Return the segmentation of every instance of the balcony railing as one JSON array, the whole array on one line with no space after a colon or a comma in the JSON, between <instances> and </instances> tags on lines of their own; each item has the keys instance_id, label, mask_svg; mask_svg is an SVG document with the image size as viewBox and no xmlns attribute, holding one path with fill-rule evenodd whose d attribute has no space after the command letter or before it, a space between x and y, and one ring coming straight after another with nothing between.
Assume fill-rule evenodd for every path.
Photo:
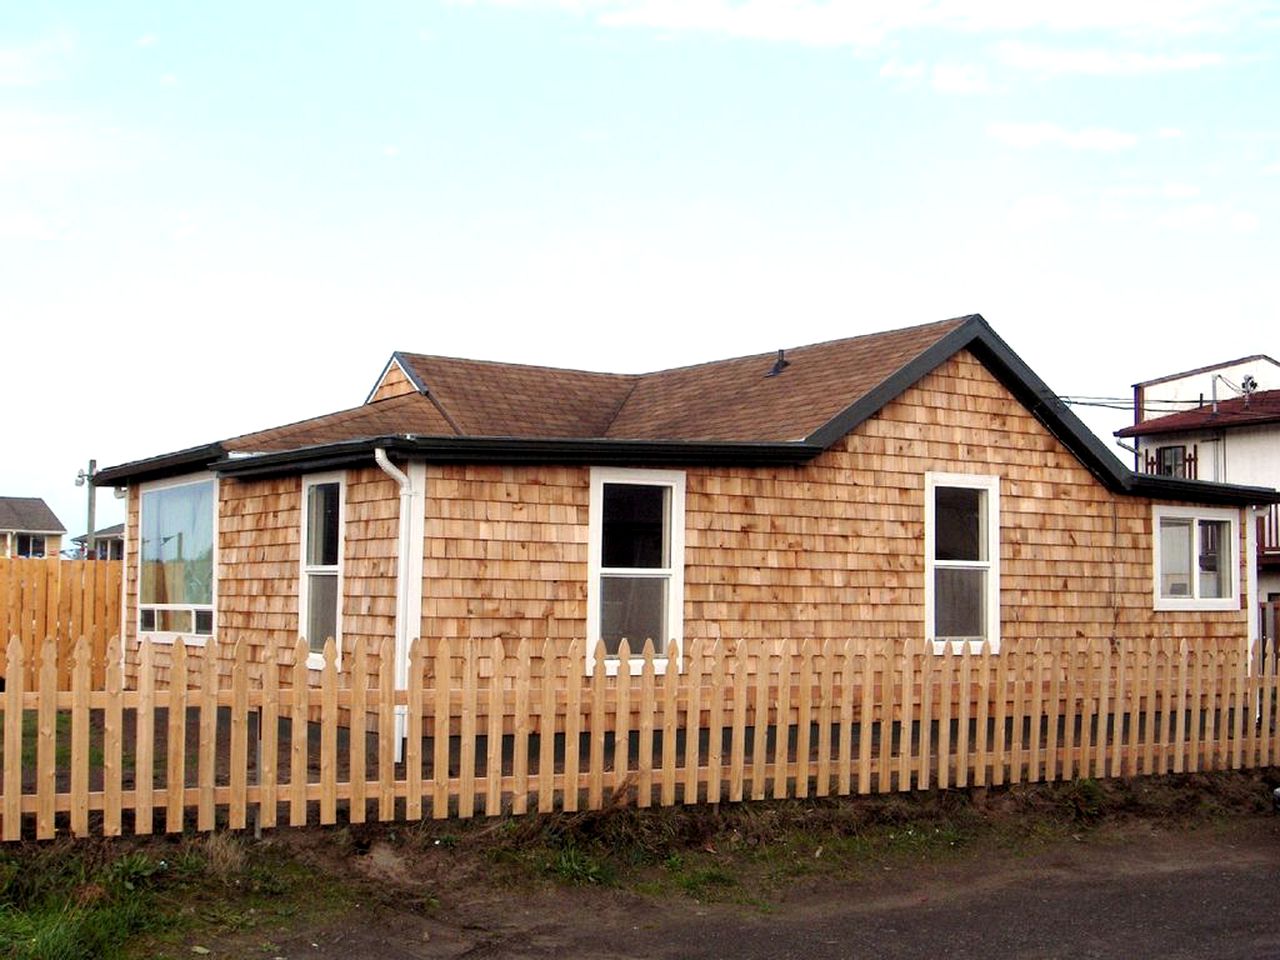
<instances>
[{"instance_id":1,"label":"balcony railing","mask_svg":"<svg viewBox=\"0 0 1280 960\"><path fill-rule=\"evenodd\" d=\"M1268 509L1267 513L1257 519L1257 546L1259 558L1280 562L1280 505L1272 504Z\"/></svg>"}]
</instances>

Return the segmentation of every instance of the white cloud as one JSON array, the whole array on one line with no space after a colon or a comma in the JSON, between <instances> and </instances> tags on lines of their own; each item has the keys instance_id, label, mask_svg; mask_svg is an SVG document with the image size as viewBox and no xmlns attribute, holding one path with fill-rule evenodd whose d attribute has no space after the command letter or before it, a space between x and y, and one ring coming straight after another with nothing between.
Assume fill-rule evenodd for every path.
<instances>
[{"instance_id":1,"label":"white cloud","mask_svg":"<svg viewBox=\"0 0 1280 960\"><path fill-rule=\"evenodd\" d=\"M965 94L986 93L992 90L984 67L977 65L936 64L932 72L932 84L935 89L944 93Z\"/></svg>"},{"instance_id":2,"label":"white cloud","mask_svg":"<svg viewBox=\"0 0 1280 960\"><path fill-rule=\"evenodd\" d=\"M1113 151L1131 148L1137 144L1139 138L1134 134L1101 128L1089 128L1072 131L1051 123L1042 122L1029 124L1007 123L992 123L986 130L991 137L1007 145L1019 149L1030 149L1048 145L1061 146L1076 150Z\"/></svg>"},{"instance_id":3,"label":"white cloud","mask_svg":"<svg viewBox=\"0 0 1280 960\"><path fill-rule=\"evenodd\" d=\"M55 76L59 71L63 62L71 56L75 48L74 42L68 34L59 33L45 39L20 47L0 48L0 86L33 86Z\"/></svg>"},{"instance_id":4,"label":"white cloud","mask_svg":"<svg viewBox=\"0 0 1280 960\"><path fill-rule=\"evenodd\" d=\"M1181 139L1185 134L1181 129L1175 128L1161 128L1157 133L1157 137L1161 139Z\"/></svg>"},{"instance_id":5,"label":"white cloud","mask_svg":"<svg viewBox=\"0 0 1280 960\"><path fill-rule=\"evenodd\" d=\"M1269 176L1280 176L1280 162L1276 162L1268 165L1263 168L1262 173Z\"/></svg>"},{"instance_id":6,"label":"white cloud","mask_svg":"<svg viewBox=\"0 0 1280 960\"><path fill-rule=\"evenodd\" d=\"M153 34L147 33L137 38L135 42L138 47L150 47L154 45L158 42L158 38Z\"/></svg>"},{"instance_id":7,"label":"white cloud","mask_svg":"<svg viewBox=\"0 0 1280 960\"><path fill-rule=\"evenodd\" d=\"M1070 3L1036 3L1023 0L861 0L852 3L829 0L452 0L459 5L482 5L555 10L589 18L607 26L647 28L671 32L697 32L825 46L871 47L880 43L891 34L930 27L967 32L1026 30L1036 28L1064 31L1100 30L1144 34L1191 34L1221 31L1248 19L1253 9L1228 0L1074 0Z\"/></svg>"},{"instance_id":8,"label":"white cloud","mask_svg":"<svg viewBox=\"0 0 1280 960\"><path fill-rule=\"evenodd\" d=\"M389 145L384 146L382 151L383 155L389 158L395 158L399 156L400 150L398 146L387 144Z\"/></svg>"},{"instance_id":9,"label":"white cloud","mask_svg":"<svg viewBox=\"0 0 1280 960\"><path fill-rule=\"evenodd\" d=\"M1133 51L1091 49L1057 49L1008 41L997 48L997 58L1006 65L1019 69L1051 74L1118 75L1134 75L1193 70L1220 65L1226 61L1219 53L1187 53L1175 55L1150 54Z\"/></svg>"}]
</instances>

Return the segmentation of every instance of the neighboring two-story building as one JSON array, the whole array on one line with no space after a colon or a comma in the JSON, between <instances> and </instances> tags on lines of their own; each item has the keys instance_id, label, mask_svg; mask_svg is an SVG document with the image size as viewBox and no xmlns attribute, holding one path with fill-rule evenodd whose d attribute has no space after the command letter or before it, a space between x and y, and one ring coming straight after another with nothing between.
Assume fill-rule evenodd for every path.
<instances>
[{"instance_id":1,"label":"neighboring two-story building","mask_svg":"<svg viewBox=\"0 0 1280 960\"><path fill-rule=\"evenodd\" d=\"M1272 486L1280 482L1280 363L1266 355L1255 355L1146 381L1134 386L1134 425L1116 432L1116 436L1134 445L1136 473L1241 484ZM1274 504L1258 517L1256 540L1260 598L1280 602L1280 512Z\"/></svg>"},{"instance_id":2,"label":"neighboring two-story building","mask_svg":"<svg viewBox=\"0 0 1280 960\"><path fill-rule=\"evenodd\" d=\"M65 528L42 498L23 497L0 497L0 557L38 558L58 557Z\"/></svg>"}]
</instances>

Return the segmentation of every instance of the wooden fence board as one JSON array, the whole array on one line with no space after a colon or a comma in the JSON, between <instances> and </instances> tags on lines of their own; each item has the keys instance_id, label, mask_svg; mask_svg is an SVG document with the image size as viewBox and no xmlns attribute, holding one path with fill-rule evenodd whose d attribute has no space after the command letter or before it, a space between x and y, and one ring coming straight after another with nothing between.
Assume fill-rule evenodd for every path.
<instances>
[{"instance_id":1,"label":"wooden fence board","mask_svg":"<svg viewBox=\"0 0 1280 960\"><path fill-rule=\"evenodd\" d=\"M262 677L251 673L246 646L238 643L226 673L219 674L217 643L140 644L138 688L122 690L119 639L109 640L102 685L92 683L92 638L79 639L64 671L56 637L42 643L34 690L22 681L32 674L21 639L13 636L6 651L6 670L15 678L0 696L5 719L0 836L48 838L62 832L119 834L126 811L139 835L154 832L154 809L163 810L165 831L177 831L194 809L198 829L275 824L277 800L288 803L290 823L421 817L429 795L434 816L528 810L531 790L540 811L604 808L613 803L689 803L852 792L862 792L1214 768L1219 763L1258 767L1276 764L1280 741L1269 728L1278 684L1274 655L1159 641L1094 646L1076 640L1032 643L993 654L988 646L933 648L928 642L806 640L791 650L762 641L691 640L684 650L668 649L662 675L652 643L635 658L625 643L614 660L598 648L589 668L583 645L521 641L513 648L496 639L451 648L449 641L411 644L408 690L397 690L392 639L353 646L340 666L334 643L326 643L317 682L301 638L287 670L268 652ZM132 719L133 784L123 782L124 719ZM199 728L195 767L186 760L188 708ZM101 714L102 758L90 750L90 722ZM282 745L289 747L288 778L274 759ZM366 757L376 721L376 774ZM536 769L530 772L530 735L537 730ZM292 725L287 745L278 741L284 718ZM253 716L260 720L252 750L248 738ZM308 726L320 742L312 758ZM24 744L24 717L33 728Z\"/></svg>"}]
</instances>

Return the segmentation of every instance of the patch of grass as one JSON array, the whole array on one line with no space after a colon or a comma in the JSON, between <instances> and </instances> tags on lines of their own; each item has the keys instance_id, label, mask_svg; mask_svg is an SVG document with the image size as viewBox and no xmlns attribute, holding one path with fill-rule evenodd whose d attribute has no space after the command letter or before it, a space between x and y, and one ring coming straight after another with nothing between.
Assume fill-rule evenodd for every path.
<instances>
[{"instance_id":1,"label":"patch of grass","mask_svg":"<svg viewBox=\"0 0 1280 960\"><path fill-rule=\"evenodd\" d=\"M714 899L727 888L735 887L737 879L723 867L713 865L682 871L677 875L676 886L688 896L701 901Z\"/></svg>"},{"instance_id":2,"label":"patch of grass","mask_svg":"<svg viewBox=\"0 0 1280 960\"><path fill-rule=\"evenodd\" d=\"M547 865L547 871L561 883L583 886L590 885L612 886L616 880L615 870L608 861L573 844L569 844L554 851Z\"/></svg>"},{"instance_id":3,"label":"patch of grass","mask_svg":"<svg viewBox=\"0 0 1280 960\"><path fill-rule=\"evenodd\" d=\"M83 960L115 957L130 938L164 922L155 908L155 884L167 865L143 853L133 852L108 860L101 845L52 844L22 848L4 854L0 900L0 956L33 960Z\"/></svg>"}]
</instances>

